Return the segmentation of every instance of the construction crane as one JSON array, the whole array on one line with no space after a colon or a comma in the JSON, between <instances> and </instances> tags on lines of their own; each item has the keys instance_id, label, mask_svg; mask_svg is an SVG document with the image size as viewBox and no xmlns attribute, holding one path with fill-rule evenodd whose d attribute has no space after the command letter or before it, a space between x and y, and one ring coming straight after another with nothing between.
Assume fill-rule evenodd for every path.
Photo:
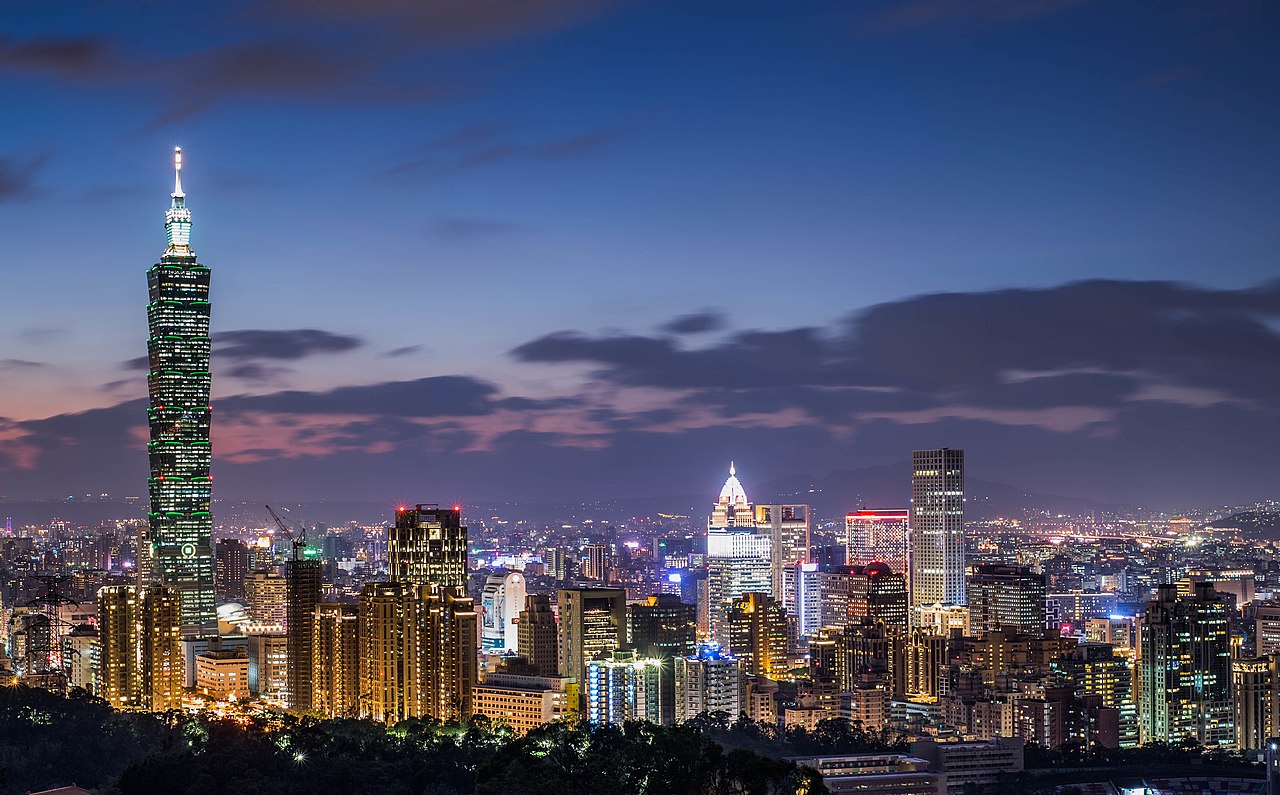
<instances>
[{"instance_id":1,"label":"construction crane","mask_svg":"<svg viewBox=\"0 0 1280 795\"><path fill-rule=\"evenodd\" d=\"M278 528L291 543L292 547L292 560L298 561L303 559L303 550L306 544L306 526L302 522L297 523L296 531L269 505L265 506Z\"/></svg>"}]
</instances>

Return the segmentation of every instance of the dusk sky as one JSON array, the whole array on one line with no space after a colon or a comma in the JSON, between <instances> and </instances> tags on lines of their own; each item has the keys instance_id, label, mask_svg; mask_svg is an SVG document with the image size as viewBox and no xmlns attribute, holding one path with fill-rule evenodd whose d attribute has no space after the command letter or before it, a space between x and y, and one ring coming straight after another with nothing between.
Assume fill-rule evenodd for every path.
<instances>
[{"instance_id":1,"label":"dusk sky","mask_svg":"<svg viewBox=\"0 0 1280 795\"><path fill-rule=\"evenodd\" d=\"M215 496L231 499L571 499L717 492L731 458L746 484L903 461L915 447L964 447L970 475L1040 492L1170 508L1275 498L1280 465L1280 5L1239 0L911 0L892 2L613 2L609 0L270 0L258 3L12 3L0 24L0 493L14 499L91 492L145 494L146 271L162 254L175 144L185 151L184 181L199 260L213 269Z\"/></svg>"}]
</instances>

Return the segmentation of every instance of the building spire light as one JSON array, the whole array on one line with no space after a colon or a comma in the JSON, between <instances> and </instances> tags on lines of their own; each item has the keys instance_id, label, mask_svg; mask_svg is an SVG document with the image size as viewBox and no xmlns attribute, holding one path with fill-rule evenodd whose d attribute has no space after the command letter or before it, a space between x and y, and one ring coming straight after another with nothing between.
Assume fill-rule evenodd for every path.
<instances>
[{"instance_id":1,"label":"building spire light","mask_svg":"<svg viewBox=\"0 0 1280 795\"><path fill-rule=\"evenodd\" d=\"M182 159L182 152L181 147L175 147L174 152L175 182L175 187L173 195L175 199L184 197L181 181Z\"/></svg>"}]
</instances>

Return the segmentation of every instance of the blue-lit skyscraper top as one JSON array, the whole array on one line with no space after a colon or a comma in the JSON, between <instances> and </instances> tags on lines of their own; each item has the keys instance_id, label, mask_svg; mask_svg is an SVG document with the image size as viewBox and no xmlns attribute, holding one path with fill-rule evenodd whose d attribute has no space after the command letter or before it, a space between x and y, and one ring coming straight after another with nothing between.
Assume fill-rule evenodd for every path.
<instances>
[{"instance_id":1,"label":"blue-lit skyscraper top","mask_svg":"<svg viewBox=\"0 0 1280 795\"><path fill-rule=\"evenodd\" d=\"M210 270L197 262L190 244L191 218L181 183L182 151L174 150L175 188L165 219L167 246L160 261L148 271L149 301L148 375L149 407L150 510L147 537L139 555L139 578L142 583L164 583L181 594L182 628L184 636L205 636L216 632L211 506L210 387Z\"/></svg>"},{"instance_id":2,"label":"blue-lit skyscraper top","mask_svg":"<svg viewBox=\"0 0 1280 795\"><path fill-rule=\"evenodd\" d=\"M185 205L185 194L182 188L181 178L182 164L182 153L180 148L175 148L174 156L175 174L175 185L170 209L166 213L166 221L165 226L168 244L165 254L179 254L188 255L192 254L190 246L191 214Z\"/></svg>"}]
</instances>

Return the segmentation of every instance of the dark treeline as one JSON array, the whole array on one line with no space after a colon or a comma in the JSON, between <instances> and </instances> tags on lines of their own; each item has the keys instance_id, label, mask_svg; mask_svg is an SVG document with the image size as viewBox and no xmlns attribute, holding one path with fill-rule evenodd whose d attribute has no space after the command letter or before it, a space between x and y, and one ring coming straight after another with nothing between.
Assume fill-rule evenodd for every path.
<instances>
[{"instance_id":1,"label":"dark treeline","mask_svg":"<svg viewBox=\"0 0 1280 795\"><path fill-rule=\"evenodd\" d=\"M449 795L456 793L524 795L586 795L599 792L769 795L827 792L815 774L777 757L760 755L737 744L723 745L713 738L740 733L713 719L670 728L641 723L593 729L578 725L550 725L520 738L481 717L467 725L411 720L392 727L356 719L322 720L276 716L240 722L205 715L124 713L81 693L64 698L41 690L19 686L0 689L0 795L12 795L72 783L110 795L224 795L281 795L323 793L350 795ZM796 734L782 743L823 748L835 739Z\"/></svg>"}]
</instances>

